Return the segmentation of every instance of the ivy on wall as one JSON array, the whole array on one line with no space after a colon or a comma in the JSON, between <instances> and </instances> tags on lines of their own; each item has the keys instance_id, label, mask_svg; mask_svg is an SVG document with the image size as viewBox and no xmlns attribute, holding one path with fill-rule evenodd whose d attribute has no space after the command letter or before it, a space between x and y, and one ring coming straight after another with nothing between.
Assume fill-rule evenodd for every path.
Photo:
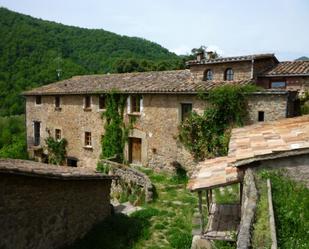
<instances>
[{"instance_id":1,"label":"ivy on wall","mask_svg":"<svg viewBox=\"0 0 309 249\"><path fill-rule=\"evenodd\" d=\"M231 129L234 127L241 126L246 122L248 116L246 95L250 92L256 91L257 87L253 85L241 86L227 85L215 88L207 94L201 93L200 98L208 102L207 107L202 115L192 112L190 116L179 126L179 139L183 144L192 154L196 160L201 160L218 156L223 156L227 154Z\"/></svg>"},{"instance_id":2,"label":"ivy on wall","mask_svg":"<svg viewBox=\"0 0 309 249\"><path fill-rule=\"evenodd\" d=\"M49 138L45 139L45 142L47 146L48 154L48 163L52 164L61 165L64 163L66 155L66 152L67 140L65 139L64 138L58 141L51 137L47 137Z\"/></svg>"},{"instance_id":3,"label":"ivy on wall","mask_svg":"<svg viewBox=\"0 0 309 249\"><path fill-rule=\"evenodd\" d=\"M112 91L106 95L106 111L102 114L102 118L106 120L105 125L105 133L102 140L102 150L101 157L105 159L116 156L119 161L124 161L124 147L128 140L129 131L133 128L133 124L135 121L135 119L131 119L128 125L124 120L124 111L126 103L126 95L117 94L117 91Z\"/></svg>"}]
</instances>

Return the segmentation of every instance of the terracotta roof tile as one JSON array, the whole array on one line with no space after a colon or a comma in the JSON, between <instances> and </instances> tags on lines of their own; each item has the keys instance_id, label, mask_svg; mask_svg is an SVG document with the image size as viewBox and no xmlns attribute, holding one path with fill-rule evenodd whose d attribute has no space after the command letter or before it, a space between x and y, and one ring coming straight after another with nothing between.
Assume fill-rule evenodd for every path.
<instances>
[{"instance_id":1,"label":"terracotta roof tile","mask_svg":"<svg viewBox=\"0 0 309 249\"><path fill-rule=\"evenodd\" d=\"M257 54L240 56L226 57L221 57L214 59L203 59L199 61L197 60L193 60L189 61L186 63L187 65L206 64L213 64L220 63L233 62L246 61L250 61L253 59L273 58L277 61L277 60L274 54L270 53L266 53L268 54Z\"/></svg>"},{"instance_id":2,"label":"terracotta roof tile","mask_svg":"<svg viewBox=\"0 0 309 249\"><path fill-rule=\"evenodd\" d=\"M203 81L195 79L190 70L175 70L173 71L141 72L137 73L110 74L100 75L89 75L72 77L72 78L44 86L25 92L24 95L43 95L66 94L77 94L100 93L108 92L112 90L117 90L123 93L196 93L200 91L208 91L214 87L229 84L245 85L251 83L251 79L236 81Z\"/></svg>"},{"instance_id":3,"label":"terracotta roof tile","mask_svg":"<svg viewBox=\"0 0 309 249\"><path fill-rule=\"evenodd\" d=\"M229 146L228 156L211 159L200 162L196 168L188 184L188 188L193 191L227 185L239 181L242 176L242 170L238 167L252 162L257 161L300 154L309 153L309 115L299 117L284 119L276 121L261 123L240 128L233 129Z\"/></svg>"},{"instance_id":4,"label":"terracotta roof tile","mask_svg":"<svg viewBox=\"0 0 309 249\"><path fill-rule=\"evenodd\" d=\"M296 75L294 76L301 75L308 75L309 77L309 61L288 61L286 62L281 62L276 66L262 75L263 76L270 76L289 75Z\"/></svg>"}]
</instances>

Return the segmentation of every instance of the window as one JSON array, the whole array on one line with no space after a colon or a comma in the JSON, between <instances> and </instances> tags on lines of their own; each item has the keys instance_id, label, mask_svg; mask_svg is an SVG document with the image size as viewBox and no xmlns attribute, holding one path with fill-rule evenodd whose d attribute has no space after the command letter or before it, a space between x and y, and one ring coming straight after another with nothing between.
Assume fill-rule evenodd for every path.
<instances>
[{"instance_id":1,"label":"window","mask_svg":"<svg viewBox=\"0 0 309 249\"><path fill-rule=\"evenodd\" d=\"M35 104L37 105L41 105L42 103L42 97L40 96L36 96L35 99Z\"/></svg>"},{"instance_id":2,"label":"window","mask_svg":"<svg viewBox=\"0 0 309 249\"><path fill-rule=\"evenodd\" d=\"M99 98L99 109L101 109L101 110L106 108L106 100L105 95L100 95Z\"/></svg>"},{"instance_id":3,"label":"window","mask_svg":"<svg viewBox=\"0 0 309 249\"><path fill-rule=\"evenodd\" d=\"M85 147L92 147L91 132L85 132L85 144L84 142Z\"/></svg>"},{"instance_id":4,"label":"window","mask_svg":"<svg viewBox=\"0 0 309 249\"><path fill-rule=\"evenodd\" d=\"M84 101L84 109L91 109L91 96L85 96Z\"/></svg>"},{"instance_id":5,"label":"window","mask_svg":"<svg viewBox=\"0 0 309 249\"><path fill-rule=\"evenodd\" d=\"M35 120L33 124L34 126L34 146L36 146L40 145L40 129L41 127L40 122L36 121Z\"/></svg>"},{"instance_id":6,"label":"window","mask_svg":"<svg viewBox=\"0 0 309 249\"><path fill-rule=\"evenodd\" d=\"M204 72L204 76L203 80L206 81L213 80L213 75L212 70L209 69Z\"/></svg>"},{"instance_id":7,"label":"window","mask_svg":"<svg viewBox=\"0 0 309 249\"><path fill-rule=\"evenodd\" d=\"M67 157L67 166L76 167L77 167L77 165L78 159L73 157Z\"/></svg>"},{"instance_id":8,"label":"window","mask_svg":"<svg viewBox=\"0 0 309 249\"><path fill-rule=\"evenodd\" d=\"M188 118L190 114L192 111L192 104L190 103L182 103L181 106L181 121L183 121Z\"/></svg>"},{"instance_id":9,"label":"window","mask_svg":"<svg viewBox=\"0 0 309 249\"><path fill-rule=\"evenodd\" d=\"M62 136L61 138L61 130L59 129L55 129L55 138L57 141L61 140Z\"/></svg>"},{"instance_id":10,"label":"window","mask_svg":"<svg viewBox=\"0 0 309 249\"><path fill-rule=\"evenodd\" d=\"M258 114L258 120L259 122L263 122L264 120L264 111L259 111Z\"/></svg>"},{"instance_id":11,"label":"window","mask_svg":"<svg viewBox=\"0 0 309 249\"><path fill-rule=\"evenodd\" d=\"M60 108L60 96L56 96L55 99L55 108L58 109Z\"/></svg>"},{"instance_id":12,"label":"window","mask_svg":"<svg viewBox=\"0 0 309 249\"><path fill-rule=\"evenodd\" d=\"M141 97L137 95L133 95L132 97L131 95L131 113L139 113L141 109Z\"/></svg>"},{"instance_id":13,"label":"window","mask_svg":"<svg viewBox=\"0 0 309 249\"><path fill-rule=\"evenodd\" d=\"M226 69L225 73L224 80L228 81L232 81L234 77L234 73L232 69L231 68L227 68L229 69Z\"/></svg>"},{"instance_id":14,"label":"window","mask_svg":"<svg viewBox=\"0 0 309 249\"><path fill-rule=\"evenodd\" d=\"M271 88L285 88L286 86L286 82L282 81L277 81L275 82L271 82Z\"/></svg>"}]
</instances>

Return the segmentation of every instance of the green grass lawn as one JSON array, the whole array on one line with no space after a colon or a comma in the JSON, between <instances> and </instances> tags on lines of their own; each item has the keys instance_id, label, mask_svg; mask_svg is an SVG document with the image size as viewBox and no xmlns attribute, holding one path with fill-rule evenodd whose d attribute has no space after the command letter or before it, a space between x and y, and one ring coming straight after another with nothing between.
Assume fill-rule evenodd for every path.
<instances>
[{"instance_id":1,"label":"green grass lawn","mask_svg":"<svg viewBox=\"0 0 309 249\"><path fill-rule=\"evenodd\" d=\"M258 173L258 177L265 181L268 177L271 181L272 189L272 196L274 211L277 235L278 247L282 249L305 249L309 248L309 189L306 188L304 184L289 179L284 171L272 170L263 170ZM255 227L259 231L263 230L262 221L257 220ZM260 202L262 197L262 203L258 203L258 208L265 205L262 196ZM268 218L263 214L261 219L264 219L264 224ZM263 188L261 192L263 194ZM256 247L257 249L262 247Z\"/></svg>"},{"instance_id":2,"label":"green grass lawn","mask_svg":"<svg viewBox=\"0 0 309 249\"><path fill-rule=\"evenodd\" d=\"M186 188L187 179L184 175L172 176L160 173L154 173L151 169L141 168L140 170L147 174L150 178L155 187L156 193L155 200L151 203L144 205L142 210L133 213L130 217L120 214L113 215L94 227L85 237L66 249L190 249L192 240L192 231L193 225L192 223L194 212L197 212L198 202L197 194L189 192ZM232 203L239 200L239 193L238 185L234 185L229 187L216 190L214 194L216 200L220 203ZM226 249L235 248L233 244L225 242L216 242L215 244L217 249ZM207 223L206 210L205 206L205 224ZM199 227L199 223L194 225ZM202 202L206 203L205 198Z\"/></svg>"},{"instance_id":3,"label":"green grass lawn","mask_svg":"<svg viewBox=\"0 0 309 249\"><path fill-rule=\"evenodd\" d=\"M179 249L189 249L191 246L192 234L192 221L194 210L197 206L197 196L189 192L186 188L187 179L183 176L170 176L163 174L159 174L155 173L151 170L143 168L142 170L149 176L156 189L156 197L153 203L143 205L144 209L134 213L129 217L121 214L117 214L108 218L104 221L94 227L85 237L66 249L160 249L170 249L174 248Z\"/></svg>"}]
</instances>

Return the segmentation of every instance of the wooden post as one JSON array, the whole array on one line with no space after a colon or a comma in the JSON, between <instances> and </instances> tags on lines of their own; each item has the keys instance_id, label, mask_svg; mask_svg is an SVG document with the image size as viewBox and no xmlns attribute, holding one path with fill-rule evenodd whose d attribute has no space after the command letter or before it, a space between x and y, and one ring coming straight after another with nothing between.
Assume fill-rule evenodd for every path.
<instances>
[{"instance_id":1,"label":"wooden post","mask_svg":"<svg viewBox=\"0 0 309 249\"><path fill-rule=\"evenodd\" d=\"M209 195L209 190L206 190L206 201L208 213L209 215L210 208Z\"/></svg>"},{"instance_id":2,"label":"wooden post","mask_svg":"<svg viewBox=\"0 0 309 249\"><path fill-rule=\"evenodd\" d=\"M208 208L211 208L211 205L213 201L213 197L212 190L211 188L209 191L209 197L210 207ZM210 210L209 209L209 211L210 211Z\"/></svg>"},{"instance_id":3,"label":"wooden post","mask_svg":"<svg viewBox=\"0 0 309 249\"><path fill-rule=\"evenodd\" d=\"M203 214L202 201L202 191L198 191L199 203L200 220L201 234L203 234L204 230L203 232L204 226L204 218Z\"/></svg>"},{"instance_id":4,"label":"wooden post","mask_svg":"<svg viewBox=\"0 0 309 249\"><path fill-rule=\"evenodd\" d=\"M243 184L244 183L240 182L240 193L239 191L240 197L240 206L242 206L242 202L243 188Z\"/></svg>"}]
</instances>

